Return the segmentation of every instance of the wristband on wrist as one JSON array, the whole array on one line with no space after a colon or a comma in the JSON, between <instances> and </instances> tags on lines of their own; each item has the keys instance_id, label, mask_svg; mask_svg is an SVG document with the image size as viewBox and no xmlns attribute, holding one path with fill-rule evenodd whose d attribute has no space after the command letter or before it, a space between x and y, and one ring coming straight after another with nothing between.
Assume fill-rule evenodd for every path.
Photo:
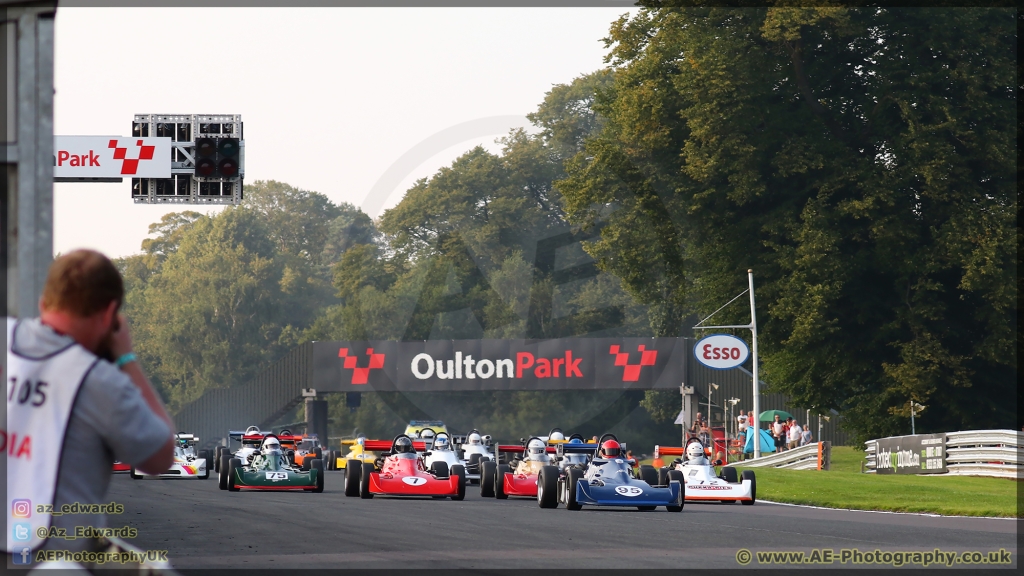
<instances>
[{"instance_id":1,"label":"wristband on wrist","mask_svg":"<svg viewBox=\"0 0 1024 576\"><path fill-rule=\"evenodd\" d=\"M121 356L114 361L115 365L119 368L123 368L127 364L131 362L136 361L137 359L134 353L129 352Z\"/></svg>"}]
</instances>

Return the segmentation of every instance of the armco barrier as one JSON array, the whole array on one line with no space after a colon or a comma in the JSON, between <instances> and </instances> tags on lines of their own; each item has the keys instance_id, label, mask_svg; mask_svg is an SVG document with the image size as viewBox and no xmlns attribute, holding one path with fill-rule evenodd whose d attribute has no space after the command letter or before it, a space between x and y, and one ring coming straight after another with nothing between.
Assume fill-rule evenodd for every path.
<instances>
[{"instance_id":1,"label":"armco barrier","mask_svg":"<svg viewBox=\"0 0 1024 576\"><path fill-rule=\"evenodd\" d=\"M830 466L831 442L817 442L779 453L775 453L755 459L742 461L734 465L741 467L769 467L799 470L828 470Z\"/></svg>"},{"instance_id":2,"label":"armco barrier","mask_svg":"<svg viewBox=\"0 0 1024 576\"><path fill-rule=\"evenodd\" d=\"M946 433L946 459L948 474L955 475L986 476L1021 479L1024 475L1022 452L1024 448L1024 432L1009 430L979 430L977 431L962 431ZM875 471L875 439L865 443L866 447L865 467L870 474Z\"/></svg>"}]
</instances>

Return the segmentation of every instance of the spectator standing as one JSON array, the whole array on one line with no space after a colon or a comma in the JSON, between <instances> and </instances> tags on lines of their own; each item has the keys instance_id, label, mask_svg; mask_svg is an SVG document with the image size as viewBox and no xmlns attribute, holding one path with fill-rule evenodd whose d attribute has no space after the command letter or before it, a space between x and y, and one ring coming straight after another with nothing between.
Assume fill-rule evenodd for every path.
<instances>
[{"instance_id":1,"label":"spectator standing","mask_svg":"<svg viewBox=\"0 0 1024 576\"><path fill-rule=\"evenodd\" d=\"M808 426L805 427L801 435L801 445L806 445L811 443L812 439L812 435L809 424L808 422Z\"/></svg>"},{"instance_id":2,"label":"spectator standing","mask_svg":"<svg viewBox=\"0 0 1024 576\"><path fill-rule=\"evenodd\" d=\"M707 421L701 420L698 436L702 444L706 447L711 447L711 437L712 439L711 431L708 425Z\"/></svg>"},{"instance_id":3,"label":"spectator standing","mask_svg":"<svg viewBox=\"0 0 1024 576\"><path fill-rule=\"evenodd\" d=\"M699 434L704 420L701 412L697 412L690 428L689 431L690 436L699 437Z\"/></svg>"},{"instance_id":4,"label":"spectator standing","mask_svg":"<svg viewBox=\"0 0 1024 576\"><path fill-rule=\"evenodd\" d=\"M780 416L776 414L773 421L770 426L771 428L771 434L774 440L775 448L776 453L784 451L785 441L785 435L784 424L781 420Z\"/></svg>"},{"instance_id":5,"label":"spectator standing","mask_svg":"<svg viewBox=\"0 0 1024 576\"><path fill-rule=\"evenodd\" d=\"M31 438L31 450L26 458L11 449L7 461L8 494L15 499L31 500L33 506L83 504L109 504L107 493L114 459L130 464L143 473L160 474L173 463L174 442L172 421L135 358L128 323L118 312L124 300L123 280L114 264L99 252L78 249L55 260L50 267L40 301L40 317L28 319L7 318L7 379L12 390L26 390L8 401L6 430L12 437ZM57 528L71 534L80 526L105 527L106 519L104 514L49 516L32 514L30 539L8 534L7 553L32 550L105 551L110 544L99 538L47 539L45 528Z\"/></svg>"},{"instance_id":6,"label":"spectator standing","mask_svg":"<svg viewBox=\"0 0 1024 576\"><path fill-rule=\"evenodd\" d=\"M748 418L744 410L740 410L739 414L737 417L737 436L744 434L748 426Z\"/></svg>"},{"instance_id":7,"label":"spectator standing","mask_svg":"<svg viewBox=\"0 0 1024 576\"><path fill-rule=\"evenodd\" d=\"M803 431L797 421L793 421L788 431L788 449L796 449L800 444L802 433Z\"/></svg>"}]
</instances>

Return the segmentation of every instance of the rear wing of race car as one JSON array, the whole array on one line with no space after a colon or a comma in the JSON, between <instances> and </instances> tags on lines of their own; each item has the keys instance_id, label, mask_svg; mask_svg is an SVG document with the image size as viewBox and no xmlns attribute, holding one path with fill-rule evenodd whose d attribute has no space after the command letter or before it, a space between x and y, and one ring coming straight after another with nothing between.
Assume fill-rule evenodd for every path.
<instances>
[{"instance_id":1,"label":"rear wing of race car","mask_svg":"<svg viewBox=\"0 0 1024 576\"><path fill-rule=\"evenodd\" d=\"M375 452L390 452L394 440L365 440L363 444L363 450ZM422 452L426 450L426 446L424 441L413 441L413 447L418 452Z\"/></svg>"},{"instance_id":2,"label":"rear wing of race car","mask_svg":"<svg viewBox=\"0 0 1024 576\"><path fill-rule=\"evenodd\" d=\"M463 434L461 435L450 435L452 444L457 447L467 443L469 434ZM484 446L490 447L494 445L493 438L489 435L481 435L481 439Z\"/></svg>"},{"instance_id":3,"label":"rear wing of race car","mask_svg":"<svg viewBox=\"0 0 1024 576\"><path fill-rule=\"evenodd\" d=\"M654 450L654 458L659 458L663 456L685 456L685 447L672 447L655 445ZM706 455L710 455L711 451L709 447L704 447L704 451Z\"/></svg>"},{"instance_id":4,"label":"rear wing of race car","mask_svg":"<svg viewBox=\"0 0 1024 576\"><path fill-rule=\"evenodd\" d=\"M590 456L594 456L596 453L598 448L598 444L594 443L572 444L568 443L558 443L554 448L555 453L560 456L566 454L584 454ZM625 444L622 444L622 450L625 451Z\"/></svg>"}]
</instances>

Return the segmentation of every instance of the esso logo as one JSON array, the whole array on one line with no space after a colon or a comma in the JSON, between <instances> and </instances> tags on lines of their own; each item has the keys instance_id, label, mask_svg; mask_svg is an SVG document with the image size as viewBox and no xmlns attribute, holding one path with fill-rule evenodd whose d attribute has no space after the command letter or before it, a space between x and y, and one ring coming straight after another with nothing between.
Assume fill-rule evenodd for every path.
<instances>
[{"instance_id":1,"label":"esso logo","mask_svg":"<svg viewBox=\"0 0 1024 576\"><path fill-rule=\"evenodd\" d=\"M402 478L402 481L407 484L413 486L418 486L426 483L427 481L425 478L417 476L407 476Z\"/></svg>"},{"instance_id":2,"label":"esso logo","mask_svg":"<svg viewBox=\"0 0 1024 576\"><path fill-rule=\"evenodd\" d=\"M704 338L697 342L694 348L694 355L699 362L708 367L715 369L727 369L739 366L745 362L749 355L749 349L745 341L734 336L723 334L716 334Z\"/></svg>"},{"instance_id":3,"label":"esso logo","mask_svg":"<svg viewBox=\"0 0 1024 576\"><path fill-rule=\"evenodd\" d=\"M618 486L615 488L615 492L623 496L630 497L635 497L640 495L643 493L642 489L634 486Z\"/></svg>"}]
</instances>

